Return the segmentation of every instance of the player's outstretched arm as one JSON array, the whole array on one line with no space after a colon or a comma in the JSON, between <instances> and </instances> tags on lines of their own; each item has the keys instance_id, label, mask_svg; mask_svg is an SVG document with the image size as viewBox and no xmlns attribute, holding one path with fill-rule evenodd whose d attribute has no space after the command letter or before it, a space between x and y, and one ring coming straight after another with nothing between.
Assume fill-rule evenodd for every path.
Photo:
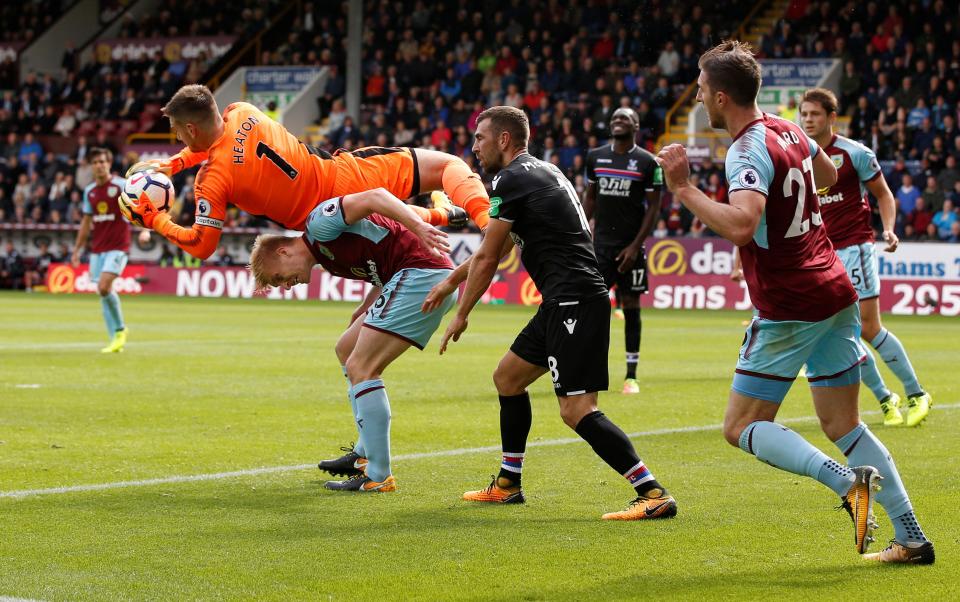
<instances>
[{"instance_id":1,"label":"player's outstretched arm","mask_svg":"<svg viewBox=\"0 0 960 602\"><path fill-rule=\"evenodd\" d=\"M658 155L657 159L663 169L666 182L670 191L710 229L738 246L743 246L749 243L757 229L764 210L766 199L764 195L756 191L743 189L732 192L729 197L729 204L718 203L712 200L689 182L690 171L684 146L677 144L672 144L662 149Z\"/></svg>"},{"instance_id":2,"label":"player's outstretched arm","mask_svg":"<svg viewBox=\"0 0 960 602\"><path fill-rule=\"evenodd\" d=\"M341 201L344 219L347 224L352 224L374 213L396 220L420 238L422 244L437 254L451 252L447 234L425 222L407 205L383 188L378 188L372 190L344 196Z\"/></svg>"},{"instance_id":3,"label":"player's outstretched arm","mask_svg":"<svg viewBox=\"0 0 960 602\"><path fill-rule=\"evenodd\" d=\"M500 255L512 227L512 223L497 219L491 219L482 242L476 253L471 257L465 290L460 300L457 312L445 331L440 346L440 355L444 353L450 339L456 342L467 328L469 314L480 299L489 286L500 262Z\"/></svg>"},{"instance_id":4,"label":"player's outstretched arm","mask_svg":"<svg viewBox=\"0 0 960 602\"><path fill-rule=\"evenodd\" d=\"M469 272L470 265L474 256L470 257L454 269L447 278L438 283L430 290L421 307L422 313L428 313L435 310L440 307L444 299L454 292L461 283L466 280ZM499 256L501 261L509 253L514 244L511 238L507 237L505 240Z\"/></svg>"},{"instance_id":5,"label":"player's outstretched arm","mask_svg":"<svg viewBox=\"0 0 960 602\"><path fill-rule=\"evenodd\" d=\"M882 174L872 180L866 182L867 189L877 198L880 215L883 228L882 237L887 244L887 246L884 250L891 253L896 251L900 240L894 232L897 206L894 197L887 184Z\"/></svg>"},{"instance_id":6,"label":"player's outstretched arm","mask_svg":"<svg viewBox=\"0 0 960 602\"><path fill-rule=\"evenodd\" d=\"M189 229L176 224L166 212L158 212L154 217L150 226L155 231L180 248L194 257L204 260L210 257L218 246L221 235L221 229L210 226L195 224Z\"/></svg>"}]
</instances>

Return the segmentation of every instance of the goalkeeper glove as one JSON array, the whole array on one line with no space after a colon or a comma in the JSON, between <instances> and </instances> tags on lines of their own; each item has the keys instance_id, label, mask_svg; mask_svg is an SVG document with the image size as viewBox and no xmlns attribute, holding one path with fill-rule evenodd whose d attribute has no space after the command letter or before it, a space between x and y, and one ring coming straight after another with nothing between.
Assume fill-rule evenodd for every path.
<instances>
[{"instance_id":1,"label":"goalkeeper glove","mask_svg":"<svg viewBox=\"0 0 960 602\"><path fill-rule=\"evenodd\" d=\"M121 212L127 220L136 225L147 228L152 229L154 219L160 212L148 201L136 203L127 195L125 191L121 191L118 201L119 207Z\"/></svg>"}]
</instances>

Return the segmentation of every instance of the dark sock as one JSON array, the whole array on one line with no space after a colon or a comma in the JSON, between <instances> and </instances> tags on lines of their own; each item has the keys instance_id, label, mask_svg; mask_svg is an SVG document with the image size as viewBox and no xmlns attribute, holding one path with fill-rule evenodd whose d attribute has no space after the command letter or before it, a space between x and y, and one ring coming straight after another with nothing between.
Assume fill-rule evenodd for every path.
<instances>
[{"instance_id":1,"label":"dark sock","mask_svg":"<svg viewBox=\"0 0 960 602\"><path fill-rule=\"evenodd\" d=\"M664 489L656 480L640 459L632 443L623 431L598 410L582 418L575 428L576 433L590 444L599 457L615 470L626 478L640 496L657 497L666 493ZM659 489L662 493L651 495L653 489Z\"/></svg>"},{"instance_id":2,"label":"dark sock","mask_svg":"<svg viewBox=\"0 0 960 602\"><path fill-rule=\"evenodd\" d=\"M500 479L507 479L515 486L520 485L522 473L522 463L527 439L532 423L532 412L529 395L526 391L520 394L511 396L499 396L500 406L500 424L502 448L504 458L498 477L498 484Z\"/></svg>"},{"instance_id":3,"label":"dark sock","mask_svg":"<svg viewBox=\"0 0 960 602\"><path fill-rule=\"evenodd\" d=\"M638 362L641 333L640 308L624 308L625 330L626 368L627 369L626 378L636 378L636 371Z\"/></svg>"}]
</instances>

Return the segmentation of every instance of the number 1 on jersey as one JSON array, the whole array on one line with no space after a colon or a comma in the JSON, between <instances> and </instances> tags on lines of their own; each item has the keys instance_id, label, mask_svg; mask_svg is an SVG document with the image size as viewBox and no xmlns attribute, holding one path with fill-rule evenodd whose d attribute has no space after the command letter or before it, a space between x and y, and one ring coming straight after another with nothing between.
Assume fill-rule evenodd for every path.
<instances>
[{"instance_id":1,"label":"number 1 on jersey","mask_svg":"<svg viewBox=\"0 0 960 602\"><path fill-rule=\"evenodd\" d=\"M272 148L262 141L257 144L256 151L256 155L259 159L265 156L281 170L288 177L292 180L298 176L298 171Z\"/></svg>"}]
</instances>

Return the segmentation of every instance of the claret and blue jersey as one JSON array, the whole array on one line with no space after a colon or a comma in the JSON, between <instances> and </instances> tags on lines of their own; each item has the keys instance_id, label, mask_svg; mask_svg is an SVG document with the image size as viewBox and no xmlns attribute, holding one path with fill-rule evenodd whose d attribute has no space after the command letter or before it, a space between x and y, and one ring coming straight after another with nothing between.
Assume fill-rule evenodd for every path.
<instances>
[{"instance_id":1,"label":"claret and blue jersey","mask_svg":"<svg viewBox=\"0 0 960 602\"><path fill-rule=\"evenodd\" d=\"M762 118L751 123L736 137L726 157L725 165L731 195L740 190L752 190L766 196L765 209L751 243L741 248L745 276L751 297L761 317L777 320L819 321L833 315L856 300L856 294L824 230L813 175L813 159L820 149L797 125L765 113Z\"/></svg>"}]
</instances>

